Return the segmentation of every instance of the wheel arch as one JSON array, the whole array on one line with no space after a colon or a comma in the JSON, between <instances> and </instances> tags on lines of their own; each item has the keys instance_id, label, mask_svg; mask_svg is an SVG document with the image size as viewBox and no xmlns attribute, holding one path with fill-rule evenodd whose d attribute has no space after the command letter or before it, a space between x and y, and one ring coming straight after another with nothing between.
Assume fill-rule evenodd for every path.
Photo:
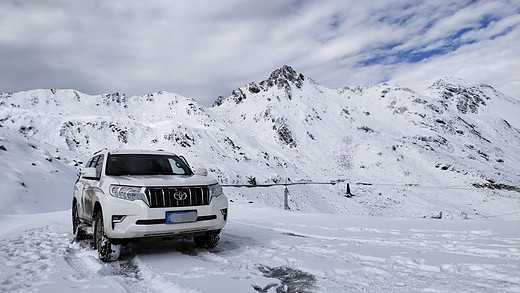
<instances>
[{"instance_id":1,"label":"wheel arch","mask_svg":"<svg viewBox=\"0 0 520 293\"><path fill-rule=\"evenodd\" d=\"M97 200L94 205L92 216L93 220L94 218L95 217L97 213L102 212L102 208L100 203Z\"/></svg>"}]
</instances>

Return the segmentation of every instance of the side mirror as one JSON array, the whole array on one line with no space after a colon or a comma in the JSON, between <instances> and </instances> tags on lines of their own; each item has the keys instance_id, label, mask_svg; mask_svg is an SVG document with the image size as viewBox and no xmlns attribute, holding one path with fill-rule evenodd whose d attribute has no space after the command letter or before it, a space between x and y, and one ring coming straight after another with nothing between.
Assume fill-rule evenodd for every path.
<instances>
[{"instance_id":1,"label":"side mirror","mask_svg":"<svg viewBox=\"0 0 520 293\"><path fill-rule=\"evenodd\" d=\"M90 168L83 168L81 172L81 177L85 179L97 179L96 169L94 168L88 167Z\"/></svg>"},{"instance_id":2,"label":"side mirror","mask_svg":"<svg viewBox=\"0 0 520 293\"><path fill-rule=\"evenodd\" d=\"M208 174L207 169L203 168L197 168L195 171L195 175L203 176L207 176Z\"/></svg>"}]
</instances>

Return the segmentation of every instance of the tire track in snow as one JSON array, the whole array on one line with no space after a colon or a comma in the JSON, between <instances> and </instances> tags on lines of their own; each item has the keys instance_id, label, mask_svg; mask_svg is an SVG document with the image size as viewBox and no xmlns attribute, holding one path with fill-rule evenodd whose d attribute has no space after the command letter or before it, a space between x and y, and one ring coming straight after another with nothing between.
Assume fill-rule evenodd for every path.
<instances>
[{"instance_id":1,"label":"tire track in snow","mask_svg":"<svg viewBox=\"0 0 520 293\"><path fill-rule=\"evenodd\" d=\"M40 291L42 287L53 286L54 281L65 282L67 287L73 290L107 290L115 285L127 292L164 292L175 288L184 292L190 292L189 289L179 287L165 276L148 268L146 263L141 262L138 255L132 251L132 246L123 252L120 260L109 263L104 263L98 259L97 252L92 249L91 244L92 240L73 241L73 237L69 231L70 227L56 226L46 226L27 230L21 235L8 238L0 238L0 292L35 292ZM56 273L61 280L52 279Z\"/></svg>"},{"instance_id":2,"label":"tire track in snow","mask_svg":"<svg viewBox=\"0 0 520 293\"><path fill-rule=\"evenodd\" d=\"M77 280L94 280L100 278L110 278L117 282L127 292L167 292L175 288L184 292L191 292L185 288L182 288L168 279L166 275L151 270L145 262L140 261L139 256L139 246L131 243L127 245L123 248L120 258L114 262L105 263L99 260L97 253L92 247L92 240L88 239L86 240L76 241L69 246L65 259L70 266L75 270ZM81 288L88 289L90 285L85 283ZM134 250L137 246L137 251Z\"/></svg>"},{"instance_id":3,"label":"tire track in snow","mask_svg":"<svg viewBox=\"0 0 520 293\"><path fill-rule=\"evenodd\" d=\"M74 275L68 280L87 283L77 287L83 289L96 289L84 280L91 280L99 278L112 278L120 284L128 292L142 292L143 288L140 282L142 280L138 266L134 263L132 258L127 258L109 263L104 263L100 261L95 250L93 250L91 240L87 240L75 241L68 246L66 255L64 257L65 261L74 269Z\"/></svg>"}]
</instances>

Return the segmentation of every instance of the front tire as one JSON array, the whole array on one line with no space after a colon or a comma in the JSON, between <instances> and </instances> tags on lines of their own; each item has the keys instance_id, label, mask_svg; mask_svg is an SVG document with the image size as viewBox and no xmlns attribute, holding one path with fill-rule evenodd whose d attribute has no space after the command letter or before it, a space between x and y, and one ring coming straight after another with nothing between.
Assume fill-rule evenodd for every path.
<instances>
[{"instance_id":1,"label":"front tire","mask_svg":"<svg viewBox=\"0 0 520 293\"><path fill-rule=\"evenodd\" d=\"M193 237L195 244L199 247L206 248L210 249L215 247L219 244L220 237L219 233L216 233L212 234L208 234L206 235Z\"/></svg>"},{"instance_id":2,"label":"front tire","mask_svg":"<svg viewBox=\"0 0 520 293\"><path fill-rule=\"evenodd\" d=\"M78 213L77 204L75 203L73 204L72 213L72 221L73 233L76 240L83 240L88 238L88 234L84 229L81 224L82 224Z\"/></svg>"},{"instance_id":3,"label":"front tire","mask_svg":"<svg viewBox=\"0 0 520 293\"><path fill-rule=\"evenodd\" d=\"M97 249L99 255L99 259L104 262L108 262L117 260L120 254L121 244L113 244L106 236L104 232L104 225L102 213L100 210L94 217L93 227L94 233L94 249Z\"/></svg>"}]
</instances>

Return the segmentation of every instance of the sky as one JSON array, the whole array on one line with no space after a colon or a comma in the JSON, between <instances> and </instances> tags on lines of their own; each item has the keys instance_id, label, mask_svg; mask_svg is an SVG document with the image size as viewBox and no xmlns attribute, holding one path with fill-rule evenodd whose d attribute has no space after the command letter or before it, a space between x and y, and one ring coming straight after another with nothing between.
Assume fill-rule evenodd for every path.
<instances>
[{"instance_id":1,"label":"sky","mask_svg":"<svg viewBox=\"0 0 520 293\"><path fill-rule=\"evenodd\" d=\"M341 88L346 86L371 85L387 82L421 91L443 76L458 77L472 82L489 84L508 95L520 100L520 0L483 1L457 0L449 1L373 0L369 1L339 0L254 1L236 0L202 1L158 0L149 1L135 0L2 0L0 4L0 92L13 92L43 88L74 89L87 94L122 93L129 95L142 95L159 91L167 91L194 98L201 106L211 106L218 96L228 97L233 90L250 82L259 82L267 78L272 71L286 64L328 88Z\"/></svg>"}]
</instances>

